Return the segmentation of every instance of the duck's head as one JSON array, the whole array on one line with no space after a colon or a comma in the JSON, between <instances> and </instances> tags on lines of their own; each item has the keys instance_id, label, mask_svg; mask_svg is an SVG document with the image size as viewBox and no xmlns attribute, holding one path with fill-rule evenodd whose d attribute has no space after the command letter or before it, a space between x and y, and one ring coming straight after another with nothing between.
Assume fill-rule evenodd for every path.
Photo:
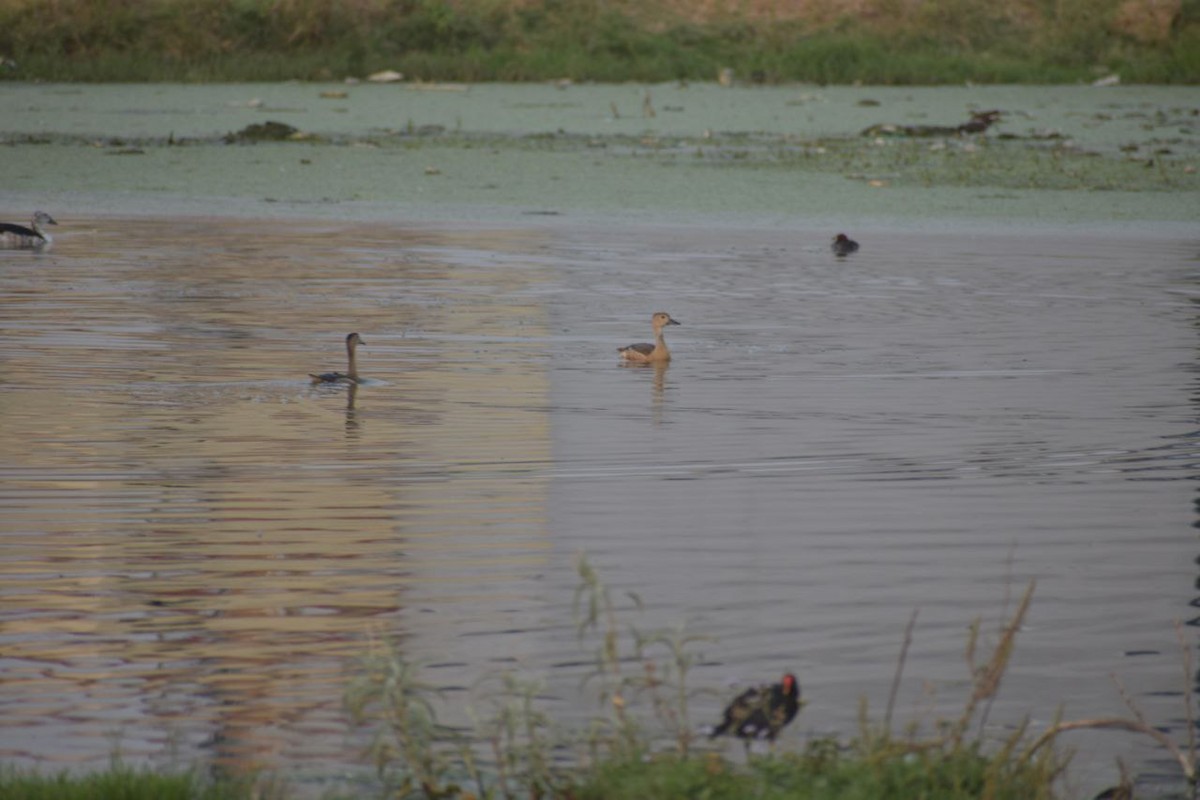
<instances>
[{"instance_id":1,"label":"duck's head","mask_svg":"<svg viewBox=\"0 0 1200 800\"><path fill-rule=\"evenodd\" d=\"M835 236L833 240L835 244L839 244L846 243L850 241L848 236L844 233L840 233Z\"/></svg>"},{"instance_id":2,"label":"duck's head","mask_svg":"<svg viewBox=\"0 0 1200 800\"><path fill-rule=\"evenodd\" d=\"M358 345L365 345L366 343L357 332L347 334L345 342L348 348L353 348Z\"/></svg>"},{"instance_id":3,"label":"duck's head","mask_svg":"<svg viewBox=\"0 0 1200 800\"><path fill-rule=\"evenodd\" d=\"M40 225L55 225L59 224L48 213L39 210L34 213L33 218L34 223Z\"/></svg>"},{"instance_id":4,"label":"duck's head","mask_svg":"<svg viewBox=\"0 0 1200 800\"><path fill-rule=\"evenodd\" d=\"M798 681L793 673L785 673L782 679L783 695L791 697L799 697L800 689Z\"/></svg>"},{"instance_id":5,"label":"duck's head","mask_svg":"<svg viewBox=\"0 0 1200 800\"><path fill-rule=\"evenodd\" d=\"M680 323L675 320L666 312L660 312L653 313L652 320L653 329L659 330L665 326L670 325L680 325Z\"/></svg>"}]
</instances>

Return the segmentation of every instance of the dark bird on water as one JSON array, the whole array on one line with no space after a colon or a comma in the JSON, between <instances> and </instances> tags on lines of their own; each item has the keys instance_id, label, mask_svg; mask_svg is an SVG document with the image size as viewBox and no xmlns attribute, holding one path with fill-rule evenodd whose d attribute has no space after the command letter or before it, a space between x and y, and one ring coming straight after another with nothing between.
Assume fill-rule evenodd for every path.
<instances>
[{"instance_id":1,"label":"dark bird on water","mask_svg":"<svg viewBox=\"0 0 1200 800\"><path fill-rule=\"evenodd\" d=\"M835 255L839 257L843 257L859 250L859 244L843 233L838 233L831 243L831 247Z\"/></svg>"},{"instance_id":2,"label":"dark bird on water","mask_svg":"<svg viewBox=\"0 0 1200 800\"><path fill-rule=\"evenodd\" d=\"M12 223L0 222L0 249L39 249L48 245L52 242L52 238L43 226L59 224L50 215L42 211L37 211L33 216L30 227Z\"/></svg>"},{"instance_id":3,"label":"dark bird on water","mask_svg":"<svg viewBox=\"0 0 1200 800\"><path fill-rule=\"evenodd\" d=\"M317 374L309 373L313 383L351 383L356 384L360 382L356 364L356 346L366 344L357 333L351 333L346 336L346 347L348 355L348 372L332 372Z\"/></svg>"},{"instance_id":4,"label":"dark bird on water","mask_svg":"<svg viewBox=\"0 0 1200 800\"><path fill-rule=\"evenodd\" d=\"M800 689L796 676L787 672L780 683L750 688L733 700L725 709L723 721L711 731L710 739L725 734L730 734L748 741L762 739L773 741L780 731L793 720L801 706Z\"/></svg>"}]
</instances>

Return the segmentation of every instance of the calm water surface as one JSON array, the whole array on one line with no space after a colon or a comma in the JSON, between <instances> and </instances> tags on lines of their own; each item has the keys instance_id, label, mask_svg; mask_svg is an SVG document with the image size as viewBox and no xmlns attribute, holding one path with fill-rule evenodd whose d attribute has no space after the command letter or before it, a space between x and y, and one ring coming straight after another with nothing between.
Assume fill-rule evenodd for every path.
<instances>
[{"instance_id":1,"label":"calm water surface","mask_svg":"<svg viewBox=\"0 0 1200 800\"><path fill-rule=\"evenodd\" d=\"M829 232L708 226L602 226L531 217L529 224L441 226L149 218L75 220L49 253L0 252L1 449L0 759L39 765L102 765L117 746L132 761L216 760L298 776L335 774L357 761L364 737L347 726L340 698L356 657L378 636L395 635L447 694L446 717L461 718L476 680L512 668L543 676L559 717L582 720L597 709L578 681L589 670L572 625L575 559L584 551L610 584L642 595L642 627L682 625L713 637L691 682L718 690L692 711L714 719L729 686L798 671L810 704L784 739L794 749L810 734L852 733L859 697L884 704L907 619L920 609L898 714L907 719L961 704L968 625L980 615L991 632L1029 579L1038 580L1035 601L991 724L1048 723L1061 702L1068 718L1125 713L1108 676L1117 672L1150 720L1182 739L1184 678L1172 623L1196 614L1196 239L1083 228L857 232L864 249L843 262L827 252ZM1147 774L1167 773L1163 751L1124 734L1079 735L1075 785L1084 790L1111 780L1117 754ZM676 358L667 369L619 367L615 347L649 337L649 314L663 308L683 324L668 331ZM342 338L360 331L363 387L311 387L305 373L344 368Z\"/></svg>"}]
</instances>

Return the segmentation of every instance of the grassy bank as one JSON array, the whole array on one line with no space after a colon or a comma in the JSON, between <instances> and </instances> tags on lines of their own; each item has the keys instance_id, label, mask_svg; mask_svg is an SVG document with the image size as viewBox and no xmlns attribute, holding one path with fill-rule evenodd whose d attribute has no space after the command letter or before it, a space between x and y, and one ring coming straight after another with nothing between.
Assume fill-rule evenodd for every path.
<instances>
[{"instance_id":1,"label":"grassy bank","mask_svg":"<svg viewBox=\"0 0 1200 800\"><path fill-rule=\"evenodd\" d=\"M71 775L66 772L47 774L8 768L0 771L0 796L8 800L248 800L261 797L250 781L209 781L193 772L162 773L134 768L117 761L106 771L84 775Z\"/></svg>"},{"instance_id":2,"label":"grassy bank","mask_svg":"<svg viewBox=\"0 0 1200 800\"><path fill-rule=\"evenodd\" d=\"M366 658L345 696L352 721L374 733L369 751L379 784L371 789L326 791L327 799L376 796L407 800L692 800L910 800L915 797L942 800L1055 800L1069 758L1057 740L1071 730L1111 728L1151 737L1176 760L1183 776L1179 797L1195 797L1196 742L1179 745L1150 723L1117 683L1130 717L1054 722L1036 736L1027 723L1006 727L1002 736L986 735L988 713L1001 686L1034 593L1032 582L1009 619L993 632L972 625L965 652L968 679L961 711L948 718L910 721L897 732L892 715L917 616L915 612L904 634L889 699L882 714L861 703L858 734L848 739L811 738L801 747L747 749L707 738L690 717L690 704L698 692L688 685L688 675L707 639L682 630L644 631L627 621L641 609L634 594L620 607L585 559L580 561L575 613L581 646L593 654L592 671L584 685L594 690L602 712L581 730L560 727L546 711L546 691L540 680L511 673L480 680L466 709L475 729L442 723L438 712L449 707L438 689L424 681L399 644L377 646ZM150 800L274 800L291 796L285 779L204 780L194 772L163 775L114 764L106 773L80 777L0 770L0 795L8 800ZM1192 675L1191 647L1179 628L1185 681ZM1133 784L1126 776L1114 791L1130 792ZM1193 699L1189 690L1183 698L1190 710Z\"/></svg>"},{"instance_id":3,"label":"grassy bank","mask_svg":"<svg viewBox=\"0 0 1200 800\"><path fill-rule=\"evenodd\" d=\"M780 4L751 0L732 4L579 0L165 0L0 0L0 55L11 61L0 72L6 78L66 81L218 81L339 80L389 68L420 80L509 81L560 79L599 81L713 80L723 68L746 82L933 84L969 81L1028 83L1075 82L1117 72L1125 82L1190 83L1200 82L1200 0L1003 0L862 0L820 0L804 4Z\"/></svg>"}]
</instances>

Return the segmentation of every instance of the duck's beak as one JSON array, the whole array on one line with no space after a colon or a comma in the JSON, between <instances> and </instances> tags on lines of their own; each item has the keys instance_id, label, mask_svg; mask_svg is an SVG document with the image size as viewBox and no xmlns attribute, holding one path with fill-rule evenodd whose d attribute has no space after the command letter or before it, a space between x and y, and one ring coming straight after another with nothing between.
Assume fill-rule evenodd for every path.
<instances>
[{"instance_id":1,"label":"duck's beak","mask_svg":"<svg viewBox=\"0 0 1200 800\"><path fill-rule=\"evenodd\" d=\"M682 324L672 318L670 318L667 322L668 325L680 325Z\"/></svg>"}]
</instances>

